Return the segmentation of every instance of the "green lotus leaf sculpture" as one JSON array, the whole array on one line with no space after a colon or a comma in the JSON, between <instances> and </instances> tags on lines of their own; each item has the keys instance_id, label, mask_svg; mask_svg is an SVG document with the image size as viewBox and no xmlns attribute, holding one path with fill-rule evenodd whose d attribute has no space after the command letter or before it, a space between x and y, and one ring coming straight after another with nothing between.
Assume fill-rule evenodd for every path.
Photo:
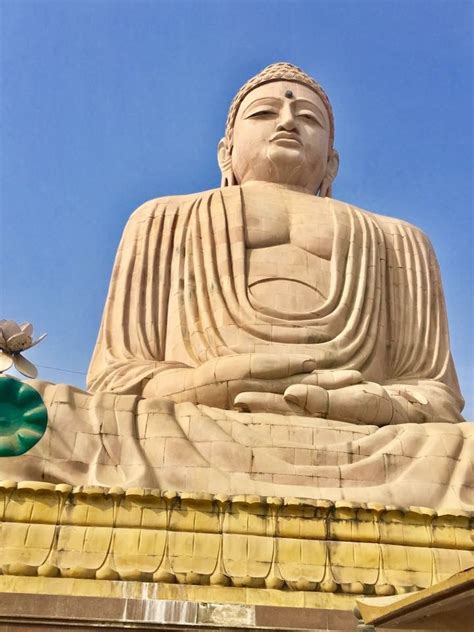
<instances>
[{"instance_id":1,"label":"green lotus leaf sculpture","mask_svg":"<svg viewBox=\"0 0 474 632\"><path fill-rule=\"evenodd\" d=\"M18 456L26 452L34 446L44 434L46 429L48 416L46 407L39 393L31 386L15 378L0 374L0 457Z\"/></svg>"}]
</instances>

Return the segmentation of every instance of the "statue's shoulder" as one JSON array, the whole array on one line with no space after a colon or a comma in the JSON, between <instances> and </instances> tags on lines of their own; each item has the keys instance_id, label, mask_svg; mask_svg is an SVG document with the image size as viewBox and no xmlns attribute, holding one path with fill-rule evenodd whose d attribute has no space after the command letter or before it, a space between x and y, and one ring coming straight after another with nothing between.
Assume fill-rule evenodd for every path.
<instances>
[{"instance_id":1,"label":"statue's shoulder","mask_svg":"<svg viewBox=\"0 0 474 632\"><path fill-rule=\"evenodd\" d=\"M188 194L173 195L154 198L145 202L134 211L129 218L128 223L135 223L145 221L163 214L172 214L179 213L180 209L189 207L189 205L206 198L221 190L219 189L213 189L211 190Z\"/></svg>"},{"instance_id":2,"label":"statue's shoulder","mask_svg":"<svg viewBox=\"0 0 474 632\"><path fill-rule=\"evenodd\" d=\"M417 226L405 220L398 218L381 214L361 208L353 204L336 200L332 200L336 207L341 206L348 207L353 210L361 213L375 223L382 231L386 236L403 233L408 233L419 240L429 244L430 240L424 231Z\"/></svg>"}]
</instances>

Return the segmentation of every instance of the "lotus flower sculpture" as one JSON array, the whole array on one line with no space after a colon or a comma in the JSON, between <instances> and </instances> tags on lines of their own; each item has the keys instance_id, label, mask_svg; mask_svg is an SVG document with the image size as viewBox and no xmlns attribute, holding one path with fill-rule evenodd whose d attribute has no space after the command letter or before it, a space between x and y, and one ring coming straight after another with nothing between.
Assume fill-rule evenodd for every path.
<instances>
[{"instance_id":1,"label":"lotus flower sculpture","mask_svg":"<svg viewBox=\"0 0 474 632\"><path fill-rule=\"evenodd\" d=\"M12 365L21 373L27 377L32 378L36 378L37 374L37 370L35 366L20 353L33 347L43 340L47 334L42 335L34 341L32 337L33 328L32 324L27 322L19 324L12 320L0 320L0 373L9 370Z\"/></svg>"}]
</instances>

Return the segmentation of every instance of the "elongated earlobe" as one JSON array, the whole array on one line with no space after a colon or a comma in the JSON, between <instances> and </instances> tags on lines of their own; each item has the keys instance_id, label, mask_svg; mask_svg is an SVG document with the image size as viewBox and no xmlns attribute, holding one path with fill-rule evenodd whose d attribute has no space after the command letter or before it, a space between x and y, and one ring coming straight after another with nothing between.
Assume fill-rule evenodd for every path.
<instances>
[{"instance_id":1,"label":"elongated earlobe","mask_svg":"<svg viewBox=\"0 0 474 632\"><path fill-rule=\"evenodd\" d=\"M319 197L332 197L332 184L337 174L339 166L339 157L338 152L334 149L332 149L329 156L325 175L324 175L319 191Z\"/></svg>"},{"instance_id":2,"label":"elongated earlobe","mask_svg":"<svg viewBox=\"0 0 474 632\"><path fill-rule=\"evenodd\" d=\"M217 154L218 162L221 172L221 187L231 186L235 185L235 178L233 173L232 166L231 152L228 147L226 138L222 138L219 142L218 146L218 150Z\"/></svg>"},{"instance_id":3,"label":"elongated earlobe","mask_svg":"<svg viewBox=\"0 0 474 632\"><path fill-rule=\"evenodd\" d=\"M321 197L326 197L331 198L332 196L332 181L325 177L322 182L319 191L318 195Z\"/></svg>"}]
</instances>

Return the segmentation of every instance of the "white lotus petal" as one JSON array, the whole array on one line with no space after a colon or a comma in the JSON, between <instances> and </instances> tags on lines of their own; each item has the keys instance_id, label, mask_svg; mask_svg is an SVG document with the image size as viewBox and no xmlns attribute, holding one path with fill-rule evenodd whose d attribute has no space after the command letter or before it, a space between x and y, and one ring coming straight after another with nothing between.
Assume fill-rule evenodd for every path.
<instances>
[{"instance_id":1,"label":"white lotus petal","mask_svg":"<svg viewBox=\"0 0 474 632\"><path fill-rule=\"evenodd\" d=\"M7 370L12 366L13 362L11 355L7 354L2 351L0 351L0 372L6 371Z\"/></svg>"},{"instance_id":2,"label":"white lotus petal","mask_svg":"<svg viewBox=\"0 0 474 632\"><path fill-rule=\"evenodd\" d=\"M45 338L45 337L49 334L45 333L40 336L34 341L30 344L29 348L31 348L35 346Z\"/></svg>"},{"instance_id":3,"label":"white lotus petal","mask_svg":"<svg viewBox=\"0 0 474 632\"><path fill-rule=\"evenodd\" d=\"M26 376L33 379L37 377L38 372L35 366L28 360L18 353L13 356L13 361L16 369L21 373Z\"/></svg>"},{"instance_id":4,"label":"white lotus petal","mask_svg":"<svg viewBox=\"0 0 474 632\"><path fill-rule=\"evenodd\" d=\"M31 337L25 332L20 331L19 333L14 334L7 339L7 349L12 352L22 351L30 347L32 342Z\"/></svg>"},{"instance_id":5,"label":"white lotus petal","mask_svg":"<svg viewBox=\"0 0 474 632\"><path fill-rule=\"evenodd\" d=\"M23 322L25 323L21 323L20 326L21 331L31 337L32 335L33 330L33 326L32 324L28 322Z\"/></svg>"},{"instance_id":6,"label":"white lotus petal","mask_svg":"<svg viewBox=\"0 0 474 632\"><path fill-rule=\"evenodd\" d=\"M21 331L19 326L15 321L9 320L4 320L1 327L3 331L4 337L8 340L11 336L20 332Z\"/></svg>"}]
</instances>

